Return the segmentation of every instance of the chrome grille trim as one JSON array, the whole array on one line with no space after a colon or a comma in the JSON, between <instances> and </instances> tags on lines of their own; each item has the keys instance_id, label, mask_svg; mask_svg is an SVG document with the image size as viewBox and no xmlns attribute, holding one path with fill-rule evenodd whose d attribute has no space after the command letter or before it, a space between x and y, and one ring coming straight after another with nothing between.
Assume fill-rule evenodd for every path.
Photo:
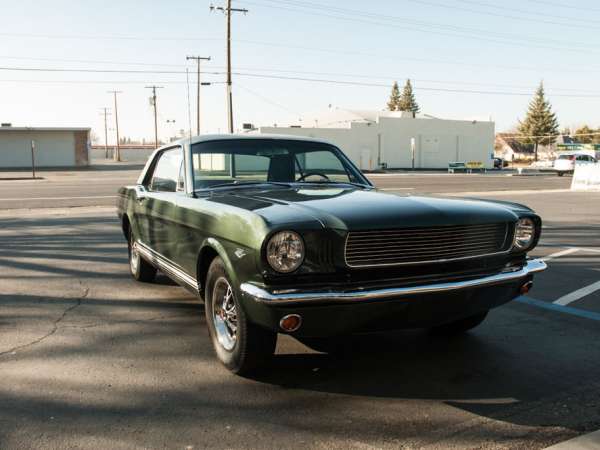
<instances>
[{"instance_id":1,"label":"chrome grille trim","mask_svg":"<svg viewBox=\"0 0 600 450\"><path fill-rule=\"evenodd\" d=\"M498 255L510 252L510 245L513 237L508 235L515 232L509 223L491 223L493 224L443 226L422 228L385 230L351 231L347 234L344 253L345 262L348 267L357 268L423 264L456 261L481 257Z\"/></svg>"}]
</instances>

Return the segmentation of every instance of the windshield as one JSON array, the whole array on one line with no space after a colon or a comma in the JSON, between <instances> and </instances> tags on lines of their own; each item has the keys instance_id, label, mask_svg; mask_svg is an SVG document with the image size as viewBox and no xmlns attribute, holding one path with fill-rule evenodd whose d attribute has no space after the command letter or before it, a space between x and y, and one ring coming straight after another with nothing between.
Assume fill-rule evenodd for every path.
<instances>
[{"instance_id":1,"label":"windshield","mask_svg":"<svg viewBox=\"0 0 600 450\"><path fill-rule=\"evenodd\" d=\"M317 142L273 139L232 139L228 140L202 142L192 145L192 155L194 182L195 189L200 189L221 186L263 183L346 183L370 185L359 171L351 165L339 149L331 145Z\"/></svg>"}]
</instances>

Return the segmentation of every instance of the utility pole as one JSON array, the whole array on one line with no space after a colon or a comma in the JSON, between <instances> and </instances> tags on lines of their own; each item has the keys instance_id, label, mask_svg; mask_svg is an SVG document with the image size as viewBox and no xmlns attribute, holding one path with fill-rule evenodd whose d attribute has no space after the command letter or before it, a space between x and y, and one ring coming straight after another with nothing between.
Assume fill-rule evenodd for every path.
<instances>
[{"instance_id":1,"label":"utility pole","mask_svg":"<svg viewBox=\"0 0 600 450\"><path fill-rule=\"evenodd\" d=\"M212 57L187 56L185 60L195 60L197 63L197 135L201 135L200 122L200 118L201 114L200 107L200 97L201 85L204 85L204 83L201 83L201 60L210 61Z\"/></svg>"},{"instance_id":2,"label":"utility pole","mask_svg":"<svg viewBox=\"0 0 600 450\"><path fill-rule=\"evenodd\" d=\"M158 131L157 110L157 99L156 90L164 87L154 85L152 86L146 86L146 89L152 89L153 95L151 99L152 99L152 104L154 108L154 118L155 138L155 148L159 148L158 141Z\"/></svg>"},{"instance_id":3,"label":"utility pole","mask_svg":"<svg viewBox=\"0 0 600 450\"><path fill-rule=\"evenodd\" d=\"M233 111L232 90L231 61L231 12L240 12L246 14L250 11L246 9L234 8L231 7L231 0L227 0L227 7L218 7L210 6L210 11L218 10L222 12L226 15L227 31L227 102L228 120L229 132L234 133Z\"/></svg>"},{"instance_id":4,"label":"utility pole","mask_svg":"<svg viewBox=\"0 0 600 450\"><path fill-rule=\"evenodd\" d=\"M119 134L118 116L117 97L118 93L119 94L123 92L114 90L112 91L108 91L108 93L112 93L114 96L114 103L116 134L116 150L114 154L114 161L121 161Z\"/></svg>"},{"instance_id":5,"label":"utility pole","mask_svg":"<svg viewBox=\"0 0 600 450\"><path fill-rule=\"evenodd\" d=\"M104 107L104 108L100 108L104 111L101 113L104 117L104 121L105 139L105 146L104 144L105 150L105 159L108 159L108 133L107 116L112 114L108 112L110 108Z\"/></svg>"}]
</instances>

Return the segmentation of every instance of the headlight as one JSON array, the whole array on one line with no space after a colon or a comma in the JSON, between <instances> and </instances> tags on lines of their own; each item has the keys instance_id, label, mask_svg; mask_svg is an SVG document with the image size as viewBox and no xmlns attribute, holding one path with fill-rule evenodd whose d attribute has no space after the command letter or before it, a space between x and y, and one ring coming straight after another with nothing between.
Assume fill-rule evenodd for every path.
<instances>
[{"instance_id":1,"label":"headlight","mask_svg":"<svg viewBox=\"0 0 600 450\"><path fill-rule=\"evenodd\" d=\"M535 224L533 220L529 218L522 218L517 222L515 232L514 244L514 248L521 250L525 250L529 248L532 244L535 237Z\"/></svg>"},{"instance_id":2,"label":"headlight","mask_svg":"<svg viewBox=\"0 0 600 450\"><path fill-rule=\"evenodd\" d=\"M303 240L298 234L292 231L282 231L273 235L268 242L266 249L266 255L268 263L275 271L283 273L289 273L295 271L303 262L305 253Z\"/></svg>"}]
</instances>

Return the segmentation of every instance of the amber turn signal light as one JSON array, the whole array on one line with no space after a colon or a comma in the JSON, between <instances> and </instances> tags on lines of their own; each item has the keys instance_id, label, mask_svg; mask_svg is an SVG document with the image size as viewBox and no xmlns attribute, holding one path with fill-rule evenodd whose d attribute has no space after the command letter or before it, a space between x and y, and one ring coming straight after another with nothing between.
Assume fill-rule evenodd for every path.
<instances>
[{"instance_id":1,"label":"amber turn signal light","mask_svg":"<svg viewBox=\"0 0 600 450\"><path fill-rule=\"evenodd\" d=\"M287 332L292 332L297 331L300 327L302 323L302 319L300 315L296 314L290 314L283 317L280 321L280 325L281 329Z\"/></svg>"},{"instance_id":2,"label":"amber turn signal light","mask_svg":"<svg viewBox=\"0 0 600 450\"><path fill-rule=\"evenodd\" d=\"M531 281L529 281L527 282L521 286L520 290L520 294L523 295L527 294L531 289L533 286L533 282Z\"/></svg>"}]
</instances>

